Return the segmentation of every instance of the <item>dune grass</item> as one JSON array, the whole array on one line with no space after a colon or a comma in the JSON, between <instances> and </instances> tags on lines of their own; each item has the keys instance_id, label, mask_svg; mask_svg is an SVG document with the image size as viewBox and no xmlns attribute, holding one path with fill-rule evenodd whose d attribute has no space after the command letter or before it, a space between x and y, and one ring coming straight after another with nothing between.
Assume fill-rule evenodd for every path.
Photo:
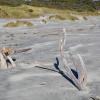
<instances>
[{"instance_id":1,"label":"dune grass","mask_svg":"<svg viewBox=\"0 0 100 100\"><path fill-rule=\"evenodd\" d=\"M27 21L22 21L16 20L18 21L10 22L7 23L3 26L6 27L12 27L25 26L33 26L33 24L31 22Z\"/></svg>"},{"instance_id":2,"label":"dune grass","mask_svg":"<svg viewBox=\"0 0 100 100\"><path fill-rule=\"evenodd\" d=\"M41 8L28 6L29 5L23 5L15 7L7 6L0 6L0 17L3 18L23 18L24 17L25 18L36 17L42 14Z\"/></svg>"},{"instance_id":3,"label":"dune grass","mask_svg":"<svg viewBox=\"0 0 100 100\"><path fill-rule=\"evenodd\" d=\"M57 16L55 16L55 18L60 19L73 19L71 20L77 19L76 17L71 15L72 13L81 15L85 16L90 15L100 15L100 11L98 9L97 11L95 5L99 6L99 4L94 4L90 1L92 0L53 0L56 2L45 2L42 0L32 0L32 2L31 3L27 2L24 1L26 0L0 0L0 17L3 18L32 18L47 14L57 14ZM54 18L54 16L51 17ZM80 2L83 1L85 2Z\"/></svg>"},{"instance_id":4,"label":"dune grass","mask_svg":"<svg viewBox=\"0 0 100 100\"><path fill-rule=\"evenodd\" d=\"M64 20L68 19L74 21L74 20L78 20L79 19L75 16L70 15L70 14L67 15L63 14L65 15L61 14L62 15L59 14L57 15L53 15L49 16L49 20L56 19L60 20Z\"/></svg>"}]
</instances>

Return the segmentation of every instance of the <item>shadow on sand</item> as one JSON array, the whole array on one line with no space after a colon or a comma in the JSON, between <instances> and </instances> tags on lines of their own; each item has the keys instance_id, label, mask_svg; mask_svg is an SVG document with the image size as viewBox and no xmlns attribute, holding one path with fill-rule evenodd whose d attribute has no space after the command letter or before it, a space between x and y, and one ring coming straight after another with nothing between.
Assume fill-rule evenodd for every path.
<instances>
[{"instance_id":1,"label":"shadow on sand","mask_svg":"<svg viewBox=\"0 0 100 100\"><path fill-rule=\"evenodd\" d=\"M59 74L67 80L78 89L78 87L74 84L73 80L68 77L65 72L62 71L59 66L59 60L57 56L56 59L56 63L54 63L54 67L55 69L46 68L46 67L35 66L35 67L47 70L59 73ZM78 73L73 69L71 69L72 72L77 79L78 77Z\"/></svg>"}]
</instances>

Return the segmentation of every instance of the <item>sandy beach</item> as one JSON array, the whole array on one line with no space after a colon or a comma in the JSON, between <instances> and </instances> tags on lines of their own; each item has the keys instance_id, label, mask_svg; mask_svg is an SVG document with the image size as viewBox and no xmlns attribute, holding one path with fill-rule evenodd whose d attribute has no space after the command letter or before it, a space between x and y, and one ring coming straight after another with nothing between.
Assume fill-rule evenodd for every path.
<instances>
[{"instance_id":1,"label":"sandy beach","mask_svg":"<svg viewBox=\"0 0 100 100\"><path fill-rule=\"evenodd\" d=\"M46 23L41 23L39 18L33 19L24 19L22 20L27 20L32 22L34 24L31 27L23 26L12 28L3 27L4 24L8 22L17 19L0 19L0 47L10 47L15 49L26 48L30 48L32 49L26 52L12 54L11 56L15 58L16 68L1 70L0 71L0 100L93 100L89 98L91 97L89 96L100 96L100 16L96 16L92 17L87 17L87 20L68 21L64 20L63 21L59 20L51 20ZM85 90L81 91L79 91L65 78L60 74L58 73L56 67L55 69L56 57L59 61L59 68L64 71L62 61L59 52L59 43L60 37L63 32L62 29L66 27L67 34L66 32L66 36L65 55L67 52L68 48L72 48L73 52L73 53L77 53L81 54L82 57L86 66L88 75L88 82ZM52 70L47 70L50 69Z\"/></svg>"}]
</instances>

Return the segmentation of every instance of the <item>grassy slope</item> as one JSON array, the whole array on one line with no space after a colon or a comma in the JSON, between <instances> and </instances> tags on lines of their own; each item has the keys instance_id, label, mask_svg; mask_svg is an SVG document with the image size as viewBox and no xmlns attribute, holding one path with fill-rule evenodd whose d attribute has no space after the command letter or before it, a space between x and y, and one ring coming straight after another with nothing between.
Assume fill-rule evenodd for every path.
<instances>
[{"instance_id":1,"label":"grassy slope","mask_svg":"<svg viewBox=\"0 0 100 100\"><path fill-rule=\"evenodd\" d=\"M24 17L26 18L35 17L48 13L56 13L65 18L68 18L73 17L69 14L72 13L76 13L86 15L96 15L100 14L95 8L97 8L94 6L98 5L99 7L100 3L99 4L95 4L95 5L90 1L92 0L50 0L54 2L43 2L43 0L32 0L32 3L28 3L28 1L26 4L25 0L0 0L0 17L5 18L7 17L12 18L20 18Z\"/></svg>"},{"instance_id":2,"label":"grassy slope","mask_svg":"<svg viewBox=\"0 0 100 100\"><path fill-rule=\"evenodd\" d=\"M28 21L24 21L16 20L17 21L13 21L5 24L4 27L12 27L25 26L33 26L33 24L32 23Z\"/></svg>"}]
</instances>

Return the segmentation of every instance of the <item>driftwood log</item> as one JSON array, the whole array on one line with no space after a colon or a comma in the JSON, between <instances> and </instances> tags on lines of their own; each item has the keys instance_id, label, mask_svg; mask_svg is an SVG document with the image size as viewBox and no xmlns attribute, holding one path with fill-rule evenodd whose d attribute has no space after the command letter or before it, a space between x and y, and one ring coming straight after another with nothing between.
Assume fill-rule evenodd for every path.
<instances>
[{"instance_id":1,"label":"driftwood log","mask_svg":"<svg viewBox=\"0 0 100 100\"><path fill-rule=\"evenodd\" d=\"M85 65L83 60L80 54L72 54L69 48L68 54L69 52L69 57L75 68L78 75L78 78L76 78L76 77L73 73L69 65L64 53L64 47L66 40L66 29L63 29L63 34L60 41L60 54L63 62L64 68L66 71L67 76L73 81L75 85L79 90L83 90L86 86L87 82L87 73Z\"/></svg>"},{"instance_id":2,"label":"driftwood log","mask_svg":"<svg viewBox=\"0 0 100 100\"><path fill-rule=\"evenodd\" d=\"M0 51L0 69L5 69L11 67L15 67L15 64L13 60L10 55L12 53L12 49L10 48L1 48Z\"/></svg>"},{"instance_id":3,"label":"driftwood log","mask_svg":"<svg viewBox=\"0 0 100 100\"><path fill-rule=\"evenodd\" d=\"M5 48L0 48L0 69L5 69L15 67L16 65L11 56L9 55L17 53L25 52L29 50L31 50L31 48L28 48L15 50L12 48L5 47L7 48L3 47Z\"/></svg>"}]
</instances>

